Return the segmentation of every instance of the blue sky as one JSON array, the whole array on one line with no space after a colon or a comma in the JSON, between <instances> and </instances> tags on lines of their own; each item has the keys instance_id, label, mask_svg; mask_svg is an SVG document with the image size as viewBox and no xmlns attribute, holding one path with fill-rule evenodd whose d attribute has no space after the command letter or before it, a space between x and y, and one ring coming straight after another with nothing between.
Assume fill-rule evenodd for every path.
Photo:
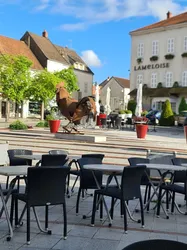
<instances>
[{"instance_id":1,"label":"blue sky","mask_svg":"<svg viewBox=\"0 0 187 250\"><path fill-rule=\"evenodd\" d=\"M115 76L127 78L129 77L131 42L129 32L139 28L166 18L166 13L169 9L175 15L187 11L187 0L93 0L0 0L0 34L11 38L20 39L25 32L29 31L40 35L45 28L49 34L49 38L53 43L74 49L86 62L95 74L94 81L100 83L109 76Z\"/></svg>"}]
</instances>

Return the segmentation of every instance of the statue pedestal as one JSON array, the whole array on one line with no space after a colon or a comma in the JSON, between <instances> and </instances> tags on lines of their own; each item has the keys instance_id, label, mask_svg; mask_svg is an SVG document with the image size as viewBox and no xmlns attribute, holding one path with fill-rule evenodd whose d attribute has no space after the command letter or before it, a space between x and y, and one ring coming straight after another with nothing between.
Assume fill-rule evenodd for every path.
<instances>
[{"instance_id":1,"label":"statue pedestal","mask_svg":"<svg viewBox=\"0 0 187 250\"><path fill-rule=\"evenodd\" d=\"M56 138L68 140L80 141L91 142L102 142L106 141L106 136L98 136L88 135L74 134L70 134L59 132L54 135L55 137Z\"/></svg>"}]
</instances>

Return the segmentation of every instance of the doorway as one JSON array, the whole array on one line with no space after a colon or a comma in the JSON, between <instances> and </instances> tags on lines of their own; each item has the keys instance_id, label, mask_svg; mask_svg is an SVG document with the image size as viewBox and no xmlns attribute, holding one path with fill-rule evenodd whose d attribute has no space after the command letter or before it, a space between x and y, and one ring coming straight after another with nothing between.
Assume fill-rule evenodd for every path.
<instances>
[{"instance_id":1,"label":"doorway","mask_svg":"<svg viewBox=\"0 0 187 250\"><path fill-rule=\"evenodd\" d=\"M2 101L1 104L1 117L4 118L6 117L6 101Z\"/></svg>"}]
</instances>

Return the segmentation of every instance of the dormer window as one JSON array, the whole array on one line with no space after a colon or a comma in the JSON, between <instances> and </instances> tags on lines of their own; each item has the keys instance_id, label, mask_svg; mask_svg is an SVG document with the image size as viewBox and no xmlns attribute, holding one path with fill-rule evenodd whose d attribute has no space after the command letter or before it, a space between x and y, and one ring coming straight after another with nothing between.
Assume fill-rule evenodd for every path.
<instances>
[{"instance_id":1,"label":"dormer window","mask_svg":"<svg viewBox=\"0 0 187 250\"><path fill-rule=\"evenodd\" d=\"M81 70L85 70L85 65L81 63L77 62L75 63L74 64L74 68L77 69Z\"/></svg>"}]
</instances>

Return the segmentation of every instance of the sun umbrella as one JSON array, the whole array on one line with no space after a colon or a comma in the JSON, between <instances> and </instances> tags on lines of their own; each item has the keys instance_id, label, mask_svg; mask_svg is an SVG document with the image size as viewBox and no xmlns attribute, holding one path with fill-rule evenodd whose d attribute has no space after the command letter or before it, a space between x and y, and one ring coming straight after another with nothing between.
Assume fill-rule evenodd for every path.
<instances>
[{"instance_id":1,"label":"sun umbrella","mask_svg":"<svg viewBox=\"0 0 187 250\"><path fill-rule=\"evenodd\" d=\"M100 109L99 98L99 85L96 85L95 92L95 101L96 107L97 117L100 113Z\"/></svg>"},{"instance_id":2,"label":"sun umbrella","mask_svg":"<svg viewBox=\"0 0 187 250\"><path fill-rule=\"evenodd\" d=\"M105 110L107 115L109 115L111 111L110 104L110 94L111 90L108 86L107 88L106 101Z\"/></svg>"},{"instance_id":3,"label":"sun umbrella","mask_svg":"<svg viewBox=\"0 0 187 250\"><path fill-rule=\"evenodd\" d=\"M136 106L135 115L139 117L141 116L142 110L142 83L140 83L138 87L136 99L136 104L137 102Z\"/></svg>"}]
</instances>

